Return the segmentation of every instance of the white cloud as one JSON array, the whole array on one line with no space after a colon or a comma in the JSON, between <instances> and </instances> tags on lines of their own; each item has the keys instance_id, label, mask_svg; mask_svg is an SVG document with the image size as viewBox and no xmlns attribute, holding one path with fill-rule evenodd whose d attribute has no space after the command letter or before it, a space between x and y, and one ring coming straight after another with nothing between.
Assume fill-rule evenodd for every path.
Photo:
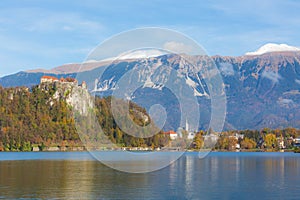
<instances>
[{"instance_id":1,"label":"white cloud","mask_svg":"<svg viewBox=\"0 0 300 200\"><path fill-rule=\"evenodd\" d=\"M295 82L299 84L300 84L300 80L296 79L295 78Z\"/></svg>"},{"instance_id":2,"label":"white cloud","mask_svg":"<svg viewBox=\"0 0 300 200\"><path fill-rule=\"evenodd\" d=\"M282 78L281 75L275 72L271 71L263 71L262 76L263 77L268 79L275 83L276 83Z\"/></svg>"},{"instance_id":3,"label":"white cloud","mask_svg":"<svg viewBox=\"0 0 300 200\"><path fill-rule=\"evenodd\" d=\"M163 48L172 52L177 53L185 53L187 54L192 53L193 49L194 48L190 46L183 43L174 41L169 41L171 42L166 42L163 46Z\"/></svg>"},{"instance_id":4,"label":"white cloud","mask_svg":"<svg viewBox=\"0 0 300 200\"><path fill-rule=\"evenodd\" d=\"M290 46L286 44L267 43L261 47L256 51L252 52L248 52L244 55L260 55L271 52L275 52L288 51L300 51L300 49L297 47Z\"/></svg>"}]
</instances>

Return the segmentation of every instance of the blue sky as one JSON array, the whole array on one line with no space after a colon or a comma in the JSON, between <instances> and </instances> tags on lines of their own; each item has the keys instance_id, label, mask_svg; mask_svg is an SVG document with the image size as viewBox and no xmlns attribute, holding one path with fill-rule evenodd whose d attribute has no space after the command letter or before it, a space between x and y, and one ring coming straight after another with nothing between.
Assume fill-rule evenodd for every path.
<instances>
[{"instance_id":1,"label":"blue sky","mask_svg":"<svg viewBox=\"0 0 300 200\"><path fill-rule=\"evenodd\" d=\"M235 56L242 55L248 51L253 51L268 42L285 43L294 46L300 46L300 2L295 0L259 0L244 1L210 0L203 1L197 0L178 1L174 0L135 0L67 1L45 0L41 1L15 0L0 0L0 76L28 69L42 68L49 69L67 63L82 62L91 50L106 39L113 35L126 30L143 27L161 27L173 29L188 35L204 47L209 55L226 55Z\"/></svg>"}]
</instances>

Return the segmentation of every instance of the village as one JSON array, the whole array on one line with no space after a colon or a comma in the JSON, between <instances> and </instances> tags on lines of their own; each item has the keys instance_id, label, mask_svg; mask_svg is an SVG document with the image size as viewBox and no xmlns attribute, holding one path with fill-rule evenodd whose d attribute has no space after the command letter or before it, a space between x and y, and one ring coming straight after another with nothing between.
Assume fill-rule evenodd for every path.
<instances>
[{"instance_id":1,"label":"village","mask_svg":"<svg viewBox=\"0 0 300 200\"><path fill-rule=\"evenodd\" d=\"M256 130L224 131L220 133L212 131L198 131L190 130L187 118L185 121L185 125L174 130L163 131L162 133L168 138L168 142L161 146L154 147L149 145L136 145L116 144L116 148L102 146L98 147L93 147L92 150L99 151L186 151L197 151L203 149L209 149L215 151L283 151L293 151L300 148L300 132L298 129L288 128L281 130L272 130L268 129ZM55 101L59 100L63 100L70 105L74 105L81 109L81 113L84 113L91 105L84 105L80 104L81 98L74 93L70 94L70 91L74 89L80 91L82 97L82 89L84 89L84 94L88 95L87 84L83 80L81 84L78 84L78 80L72 77L60 78L45 75L40 78L40 83L37 87L44 91L48 92L54 85L56 88L47 102L53 107ZM55 142L52 144L39 144L31 143L31 149L27 149L26 151L82 151L91 150L78 142L75 143L70 140L63 140L60 142ZM23 95L27 93L30 93L29 88L16 88L14 89L8 89L7 98L11 101L15 101L19 98L18 95ZM0 146L0 152L6 149ZM2 131L6 132L6 127Z\"/></svg>"}]
</instances>

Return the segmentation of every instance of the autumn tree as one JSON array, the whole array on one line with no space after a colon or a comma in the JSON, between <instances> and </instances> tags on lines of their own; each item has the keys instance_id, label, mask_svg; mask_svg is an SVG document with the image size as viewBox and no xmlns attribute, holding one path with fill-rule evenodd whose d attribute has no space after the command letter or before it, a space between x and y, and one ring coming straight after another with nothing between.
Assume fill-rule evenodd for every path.
<instances>
[{"instance_id":1,"label":"autumn tree","mask_svg":"<svg viewBox=\"0 0 300 200\"><path fill-rule=\"evenodd\" d=\"M198 150L202 148L204 144L204 139L201 133L200 131L199 134L198 132L194 138L193 144L194 148L195 149L197 149Z\"/></svg>"},{"instance_id":2,"label":"autumn tree","mask_svg":"<svg viewBox=\"0 0 300 200\"><path fill-rule=\"evenodd\" d=\"M278 147L277 146L277 142L275 134L269 133L265 135L265 143L266 147L270 149Z\"/></svg>"},{"instance_id":3,"label":"autumn tree","mask_svg":"<svg viewBox=\"0 0 300 200\"><path fill-rule=\"evenodd\" d=\"M252 139L245 137L247 138L244 138L241 142L241 148L244 149L252 149L256 148L256 142Z\"/></svg>"}]
</instances>

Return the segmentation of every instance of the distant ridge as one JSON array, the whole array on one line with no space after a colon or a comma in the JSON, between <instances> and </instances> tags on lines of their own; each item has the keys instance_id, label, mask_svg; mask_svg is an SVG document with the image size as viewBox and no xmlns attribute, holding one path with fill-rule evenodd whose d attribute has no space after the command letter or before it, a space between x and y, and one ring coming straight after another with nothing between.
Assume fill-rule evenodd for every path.
<instances>
[{"instance_id":1,"label":"distant ridge","mask_svg":"<svg viewBox=\"0 0 300 200\"><path fill-rule=\"evenodd\" d=\"M120 55L116 57L109 58L102 60L99 61L95 60L88 60L82 63L67 63L49 70L45 69L34 69L25 71L25 72L32 73L46 73L57 74L72 73L76 73L80 72L89 71L99 67L106 66L112 63L112 62L129 61L133 60L146 58L157 57L165 54L164 52L157 50L152 50L148 51L144 50L138 50L140 51L135 51L131 53L123 54Z\"/></svg>"},{"instance_id":2,"label":"distant ridge","mask_svg":"<svg viewBox=\"0 0 300 200\"><path fill-rule=\"evenodd\" d=\"M57 74L72 73L76 73L85 71L89 71L96 68L107 65L112 61L95 61L93 62L87 62L82 64L80 63L74 63L66 64L56 67L52 69L46 70L48 69L34 69L25 71L25 72L30 73L42 73Z\"/></svg>"}]
</instances>

